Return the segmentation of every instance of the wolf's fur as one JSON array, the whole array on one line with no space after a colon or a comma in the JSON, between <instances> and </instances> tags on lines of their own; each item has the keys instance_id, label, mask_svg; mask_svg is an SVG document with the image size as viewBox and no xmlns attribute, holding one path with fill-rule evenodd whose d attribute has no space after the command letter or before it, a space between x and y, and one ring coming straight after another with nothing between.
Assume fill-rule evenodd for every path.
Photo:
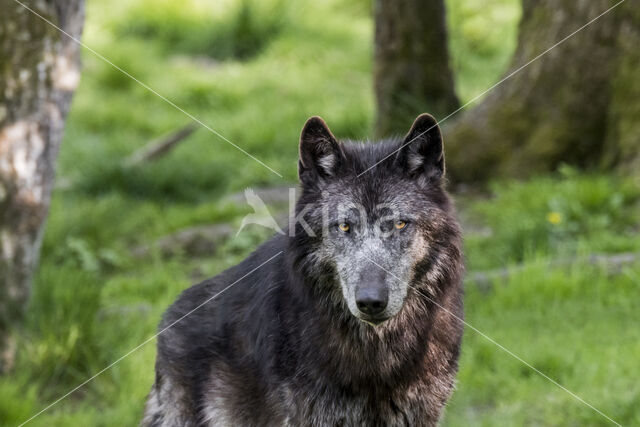
<instances>
[{"instance_id":1,"label":"wolf's fur","mask_svg":"<svg viewBox=\"0 0 640 427\"><path fill-rule=\"evenodd\" d=\"M443 187L444 162L440 132L431 116L419 116L405 140L388 140L373 144L337 142L320 118L311 118L302 132L299 169L302 191L296 209L313 233L306 233L304 224L296 223L294 236L277 236L261 246L243 262L202 283L185 290L165 315L161 327L169 325L237 280L233 286L158 336L156 379L147 402L143 426L258 425L400 425L435 425L454 386L462 332L462 258L460 232L451 203ZM385 290L388 300L381 324L358 310L357 293L370 285ZM407 221L406 229L393 230L393 218ZM333 225L347 221L352 227L347 235ZM249 275L254 269L278 253L282 253ZM384 158L381 163L361 176L356 176ZM416 139L389 158L403 143Z\"/></svg>"}]
</instances>

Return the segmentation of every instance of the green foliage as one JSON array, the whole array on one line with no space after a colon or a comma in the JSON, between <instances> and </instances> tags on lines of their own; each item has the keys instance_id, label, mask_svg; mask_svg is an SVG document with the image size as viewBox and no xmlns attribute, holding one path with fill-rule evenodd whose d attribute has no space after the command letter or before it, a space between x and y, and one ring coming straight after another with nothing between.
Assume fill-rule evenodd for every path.
<instances>
[{"instance_id":1,"label":"green foliage","mask_svg":"<svg viewBox=\"0 0 640 427\"><path fill-rule=\"evenodd\" d=\"M97 163L94 168L87 168L82 182L78 184L78 189L86 192L90 195L99 195L117 191L134 197L181 201L196 201L218 195L226 187L229 177L221 167L201 165L191 168L184 168L183 166L170 161L166 162L161 161L141 168L126 168L119 164Z\"/></svg>"},{"instance_id":2,"label":"green foliage","mask_svg":"<svg viewBox=\"0 0 640 427\"><path fill-rule=\"evenodd\" d=\"M49 399L55 396L54 387L69 387L85 379L89 369L106 362L99 351L100 331L95 329L96 316L101 304L100 294L101 288L96 276L83 270L83 267L97 268L95 262L82 245L77 245L76 250L83 251L82 260L79 265L52 265L44 262L35 281L41 285L35 287L29 309L29 329L37 332L37 338L25 342L21 354L20 366L28 367L30 373L44 388L42 392L43 396ZM82 262L92 264L87 267Z\"/></svg>"},{"instance_id":3,"label":"green foliage","mask_svg":"<svg viewBox=\"0 0 640 427\"><path fill-rule=\"evenodd\" d=\"M480 220L490 227L491 238L471 236L468 240L469 248L483 255L470 258L471 267L485 268L512 262L521 262L531 255L572 253L587 248L592 251L612 252L629 250L640 247L624 236L638 226L638 202L640 198L640 188L630 180L601 176L580 175L565 166L557 177L545 177L524 182L496 183L492 186L493 197L475 204L474 209Z\"/></svg>"},{"instance_id":4,"label":"green foliage","mask_svg":"<svg viewBox=\"0 0 640 427\"><path fill-rule=\"evenodd\" d=\"M166 49L171 52L205 55L218 59L247 59L257 54L267 46L269 42L288 26L286 4L282 1L266 1L244 0L236 2L225 8L200 1L174 2L168 0L154 1L137 2L123 22L118 25L118 34L126 36L136 36L151 40L161 41Z\"/></svg>"},{"instance_id":5,"label":"green foliage","mask_svg":"<svg viewBox=\"0 0 640 427\"><path fill-rule=\"evenodd\" d=\"M459 76L456 80L456 88L463 102L468 101L490 87L507 69L512 54L516 46L517 26L520 15L520 2L508 0L493 0L478 2L463 0L446 0L446 7L453 74Z\"/></svg>"},{"instance_id":6,"label":"green foliage","mask_svg":"<svg viewBox=\"0 0 640 427\"><path fill-rule=\"evenodd\" d=\"M17 425L32 416L37 409L35 387L26 385L26 382L16 378L8 378L5 376L0 378L0 425Z\"/></svg>"},{"instance_id":7,"label":"green foliage","mask_svg":"<svg viewBox=\"0 0 640 427\"><path fill-rule=\"evenodd\" d=\"M496 283L490 294L482 294L473 286L467 288L465 320L539 370L623 425L636 425L640 419L637 403L640 391L629 374L635 370L634 354L640 351L640 333L637 328L624 327L640 320L637 302L631 296L640 291L640 267L627 268L621 275L611 276L604 269L578 264L566 271L548 268L546 262L532 262L526 270L513 275L502 283ZM466 329L461 360L458 389L449 405L443 425L483 425L608 425L607 420L471 329Z\"/></svg>"}]
</instances>

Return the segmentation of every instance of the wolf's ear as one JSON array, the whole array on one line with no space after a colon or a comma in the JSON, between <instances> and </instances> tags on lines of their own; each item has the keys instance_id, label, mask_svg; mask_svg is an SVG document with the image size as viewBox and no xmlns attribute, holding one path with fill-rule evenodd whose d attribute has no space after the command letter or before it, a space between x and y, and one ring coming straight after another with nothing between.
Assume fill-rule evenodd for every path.
<instances>
[{"instance_id":1,"label":"wolf's ear","mask_svg":"<svg viewBox=\"0 0 640 427\"><path fill-rule=\"evenodd\" d=\"M340 145L335 138L322 118L315 116L308 119L302 130L300 139L298 172L300 180L304 183L309 183L316 182L318 178L326 178L335 175L342 161L343 155Z\"/></svg>"},{"instance_id":2,"label":"wolf's ear","mask_svg":"<svg viewBox=\"0 0 640 427\"><path fill-rule=\"evenodd\" d=\"M440 129L435 118L428 114L424 113L416 118L410 130L402 142L402 147L397 156L396 160L402 169L414 177L421 177L427 180L438 180L443 176L445 171L443 143Z\"/></svg>"}]
</instances>

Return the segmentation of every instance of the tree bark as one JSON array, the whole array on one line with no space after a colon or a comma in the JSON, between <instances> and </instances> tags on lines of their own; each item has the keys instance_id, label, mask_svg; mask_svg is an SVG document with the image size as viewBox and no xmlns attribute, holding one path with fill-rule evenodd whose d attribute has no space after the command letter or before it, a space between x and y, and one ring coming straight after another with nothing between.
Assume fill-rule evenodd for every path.
<instances>
[{"instance_id":1,"label":"tree bark","mask_svg":"<svg viewBox=\"0 0 640 427\"><path fill-rule=\"evenodd\" d=\"M636 1L626 1L543 56L492 90L478 106L468 111L456 122L444 126L449 177L456 182L476 182L499 177L523 177L555 169L563 163L585 168L619 166L628 171L640 169L640 80L637 73L640 67L640 7ZM518 45L512 61L511 71L517 69L615 4L615 0L574 1L568 0L523 0L523 12L520 24Z\"/></svg>"},{"instance_id":2,"label":"tree bark","mask_svg":"<svg viewBox=\"0 0 640 427\"><path fill-rule=\"evenodd\" d=\"M430 112L437 118L441 118L458 108L459 102L455 94L453 78L449 62L444 0L377 0L375 4L375 53L374 70L375 92L377 104L376 134L381 137L403 133L409 128L414 117L424 112Z\"/></svg>"},{"instance_id":3,"label":"tree bark","mask_svg":"<svg viewBox=\"0 0 640 427\"><path fill-rule=\"evenodd\" d=\"M32 274L37 264L42 236L49 206L57 156L62 137L64 122L70 106L72 95L79 81L79 48L78 44L14 0L0 0L0 101L0 371L9 370L13 358L12 331L20 323L29 297ZM77 39L81 36L84 18L84 0L42 0L38 1L24 1L26 5Z\"/></svg>"}]
</instances>

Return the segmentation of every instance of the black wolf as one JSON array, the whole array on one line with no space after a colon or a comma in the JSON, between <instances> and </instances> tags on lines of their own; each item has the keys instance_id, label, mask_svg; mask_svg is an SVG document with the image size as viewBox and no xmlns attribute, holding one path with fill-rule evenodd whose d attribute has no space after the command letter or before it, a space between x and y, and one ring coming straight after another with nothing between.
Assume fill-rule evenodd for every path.
<instances>
[{"instance_id":1,"label":"black wolf","mask_svg":"<svg viewBox=\"0 0 640 427\"><path fill-rule=\"evenodd\" d=\"M301 133L299 167L301 193L296 206L296 221L286 235L278 235L258 248L245 261L202 283L185 290L165 314L160 328L170 327L159 335L155 380L146 405L143 426L233 426L278 425L359 426L436 425L454 386L462 333L462 290L463 260L460 231L451 202L444 188L444 159L441 133L434 118L426 114L419 116L405 138L374 143L338 142L320 117L309 118Z\"/></svg>"}]
</instances>

